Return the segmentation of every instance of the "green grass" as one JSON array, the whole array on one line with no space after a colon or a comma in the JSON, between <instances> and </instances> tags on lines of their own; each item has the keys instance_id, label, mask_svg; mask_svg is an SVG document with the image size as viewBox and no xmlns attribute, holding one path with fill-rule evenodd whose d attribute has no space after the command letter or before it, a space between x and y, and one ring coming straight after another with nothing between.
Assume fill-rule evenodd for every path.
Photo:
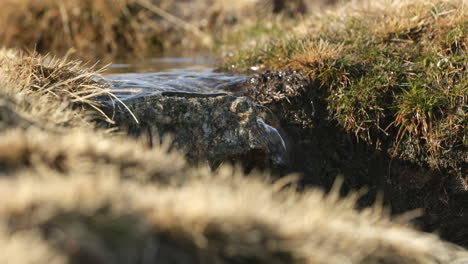
<instances>
[{"instance_id":1,"label":"green grass","mask_svg":"<svg viewBox=\"0 0 468 264\"><path fill-rule=\"evenodd\" d=\"M255 47L243 49L236 55L225 59L222 69L247 73L250 66L258 66L262 69L279 70L285 68L291 68L305 72L311 82L320 85L329 108L338 123L348 131L373 144L389 140L397 147L402 140L410 139L421 146L421 153L428 152L433 155L461 146L468 147L466 136L468 88L468 56L467 52L468 14L466 3L456 0L434 1L415 1L411 3L380 1L373 3L370 7L346 5L323 16L311 16L293 26L283 28L283 34L288 37L276 38L282 34L275 32L272 38ZM309 25L307 33L297 34L291 32L304 25Z\"/></svg>"}]
</instances>

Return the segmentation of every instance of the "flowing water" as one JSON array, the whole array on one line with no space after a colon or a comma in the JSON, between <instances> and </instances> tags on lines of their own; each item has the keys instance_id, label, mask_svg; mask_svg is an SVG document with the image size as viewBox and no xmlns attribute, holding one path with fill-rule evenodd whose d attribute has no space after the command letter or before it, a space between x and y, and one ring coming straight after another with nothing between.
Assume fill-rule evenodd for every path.
<instances>
[{"instance_id":1,"label":"flowing water","mask_svg":"<svg viewBox=\"0 0 468 264\"><path fill-rule=\"evenodd\" d=\"M124 101L135 97L148 96L161 93L184 93L209 95L210 94L230 94L233 88L238 86L247 80L247 77L214 72L212 66L214 63L212 60L204 58L159 58L155 59L146 60L134 64L130 63L118 63L110 65L109 74L105 75L105 79L111 83L114 93L120 100ZM265 133L261 133L268 144L269 151L273 163L277 165L285 165L287 158L287 147L284 138L280 132L281 128L275 128L266 123L263 119L257 118L257 125Z\"/></svg>"},{"instance_id":2,"label":"flowing water","mask_svg":"<svg viewBox=\"0 0 468 264\"><path fill-rule=\"evenodd\" d=\"M114 89L114 93L122 100L126 100L135 96L147 96L152 94L166 92L206 94L223 93L230 93L229 88L239 84L245 81L247 77L241 76L237 76L214 72L212 67L213 61L205 58L160 58L148 60L137 64L112 64L110 67L110 74L106 75L106 79L110 81Z\"/></svg>"}]
</instances>

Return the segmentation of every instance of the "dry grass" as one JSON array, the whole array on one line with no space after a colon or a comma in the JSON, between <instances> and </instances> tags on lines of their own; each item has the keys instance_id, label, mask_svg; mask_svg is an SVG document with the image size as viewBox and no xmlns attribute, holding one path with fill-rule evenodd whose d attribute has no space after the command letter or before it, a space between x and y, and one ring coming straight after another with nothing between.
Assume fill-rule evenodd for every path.
<instances>
[{"instance_id":1,"label":"dry grass","mask_svg":"<svg viewBox=\"0 0 468 264\"><path fill-rule=\"evenodd\" d=\"M410 227L405 217L393 219L379 205L360 211L355 210L357 195L340 198L337 189L328 194L316 189L298 193L288 186L295 184L287 178L273 183L267 175L256 173L244 175L239 168L223 167L213 173L207 168L193 168L188 166L180 154L168 151L168 144L149 149L144 142L93 131L88 115L98 114L91 105L96 103L94 95L108 92L92 79L93 73L73 64L60 61L48 62L44 57L19 55L14 52L2 51L1 77L5 104L0 109L0 190L2 201L0 205L0 263L234 263L446 263L468 254L463 250L440 240L436 235L419 232Z\"/></svg>"},{"instance_id":2,"label":"dry grass","mask_svg":"<svg viewBox=\"0 0 468 264\"><path fill-rule=\"evenodd\" d=\"M2 246L2 263L20 263L27 264L42 263L59 264L66 263L66 258L64 257L50 246L46 244L44 240L40 238L40 234L26 231L18 232L15 234L11 234L2 224L0 234L0 243Z\"/></svg>"},{"instance_id":3,"label":"dry grass","mask_svg":"<svg viewBox=\"0 0 468 264\"><path fill-rule=\"evenodd\" d=\"M85 67L82 63L75 61L69 61L35 54L27 55L19 52L2 49L0 53L0 111L5 113L5 119L12 114L21 117L11 119L12 123L15 120L24 124L35 124L39 126L70 127L79 127L90 126L89 121L96 119L108 119L100 113L99 104L96 98L100 96L110 95L109 91L103 84L94 80L99 77L99 72Z\"/></svg>"},{"instance_id":4,"label":"dry grass","mask_svg":"<svg viewBox=\"0 0 468 264\"><path fill-rule=\"evenodd\" d=\"M76 49L81 55L114 54L120 51L127 51L142 52L148 48L148 39L145 35L152 25L150 18L142 12L136 0L80 0L64 1L48 0L44 1L24 0L2 0L2 9L0 17L0 43L5 46L35 49L40 52L48 52L63 53L72 48Z\"/></svg>"},{"instance_id":5,"label":"dry grass","mask_svg":"<svg viewBox=\"0 0 468 264\"><path fill-rule=\"evenodd\" d=\"M194 50L211 50L218 47L218 43L235 35L237 30L245 25L271 20L275 15L293 17L301 15L307 11L336 2L327 0L240 0L236 1L210 0L173 1L169 0L81 0L66 1L52 0L40 1L28 0L1 0L5 8L0 11L0 46L33 50L44 53L64 54L72 50L77 57L95 60L95 57L110 57L143 56L149 54L158 54L162 52L177 53L191 52L193 55ZM260 12L263 16L257 17Z\"/></svg>"},{"instance_id":6,"label":"dry grass","mask_svg":"<svg viewBox=\"0 0 468 264\"><path fill-rule=\"evenodd\" d=\"M403 1L381 1L354 2L331 9L328 13L312 15L296 25L284 28L272 26L271 37L226 59L224 69L244 71L252 66L262 69L280 69L288 67L306 72L313 84L320 87L331 112L341 126L380 148L383 141L391 144L394 154L405 156L400 143L415 144L417 155L436 157L453 149L467 146L467 127L468 77L467 73L468 19L468 7L465 0ZM443 166L441 162L432 162L434 167Z\"/></svg>"},{"instance_id":7,"label":"dry grass","mask_svg":"<svg viewBox=\"0 0 468 264\"><path fill-rule=\"evenodd\" d=\"M391 219L379 205L359 212L355 210L356 194L341 200L335 190L326 196L321 190L312 190L299 194L280 183L273 184L263 176L254 174L247 177L229 167L224 167L214 173L209 173L204 169L179 170L175 175L164 155L152 155L140 144L116 144L115 139L103 139L89 133L77 132L71 134L53 136L58 145L85 138L100 144L89 144L85 150L75 150L81 154L73 155L74 149L68 148L67 158L79 157L69 163L74 169L60 171L46 159L24 158L34 161L18 170L8 172L0 182L0 192L9 199L0 205L0 221L9 235L2 247L13 251L23 247L25 233L40 244L37 251L45 256L55 256L58 260L65 259L67 263L134 263L145 259L181 263L381 263L447 263L466 254L461 249L441 241L435 235L421 233L409 227L405 220ZM146 153L146 160L134 167L147 167L157 163L159 177L142 181L137 170L135 174L122 174L118 167L132 159L125 155L120 156L121 161L107 162L109 152L101 145L112 144L117 153ZM11 130L1 139L25 145L39 156L48 148L47 139L53 135L35 130ZM187 179L177 184L166 184L162 179L176 176ZM86 156L93 157L95 172L87 169ZM39 257L20 254L11 263L23 262L24 257ZM25 141L11 141L15 137L29 139ZM0 258L13 255L5 252ZM0 162L5 161L6 155L2 155Z\"/></svg>"},{"instance_id":8,"label":"dry grass","mask_svg":"<svg viewBox=\"0 0 468 264\"><path fill-rule=\"evenodd\" d=\"M256 19L258 12L270 17L275 7L273 3L282 1L260 0L242 0L231 2L216 0L172 1L168 0L72 0L68 1L52 0L37 1L33 0L0 0L3 7L0 11L0 45L5 47L35 50L41 53L51 52L62 55L71 50L75 52L74 56L93 60L97 57L112 56L143 56L149 53L155 53L163 51L174 51L176 46L183 51L204 48L213 48L216 40L222 39L222 32L227 32L248 20ZM300 0L289 1L287 5L280 8L286 12L291 12Z\"/></svg>"},{"instance_id":9,"label":"dry grass","mask_svg":"<svg viewBox=\"0 0 468 264\"><path fill-rule=\"evenodd\" d=\"M131 178L138 179L144 182L151 180L162 182L184 182L189 166L181 155L175 152L170 152L167 143L152 149L147 146L145 142L136 141L116 136L95 134L89 135L80 130L67 130L67 136L52 132L43 133L38 129L33 127L22 133L19 129L6 131L0 134L0 160L1 174L12 174L26 169L39 174L45 174L41 170L46 169L65 176L80 173L105 175L109 170L123 178Z\"/></svg>"}]
</instances>

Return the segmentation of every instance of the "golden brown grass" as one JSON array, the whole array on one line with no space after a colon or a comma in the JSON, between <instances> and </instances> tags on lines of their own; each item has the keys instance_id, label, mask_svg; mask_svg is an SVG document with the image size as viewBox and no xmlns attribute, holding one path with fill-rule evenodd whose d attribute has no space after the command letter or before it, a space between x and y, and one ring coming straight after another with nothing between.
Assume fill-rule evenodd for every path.
<instances>
[{"instance_id":1,"label":"golden brown grass","mask_svg":"<svg viewBox=\"0 0 468 264\"><path fill-rule=\"evenodd\" d=\"M107 119L99 111L99 102L95 99L99 96L110 95L108 88L102 83L95 80L99 75L99 71L95 71L85 67L82 63L75 61L68 61L47 56L40 56L36 54L27 55L20 52L2 49L0 53L0 108L7 112L12 111L21 118L15 120L42 126L67 127L78 126L82 127L89 125L89 121L93 119Z\"/></svg>"},{"instance_id":2,"label":"golden brown grass","mask_svg":"<svg viewBox=\"0 0 468 264\"><path fill-rule=\"evenodd\" d=\"M465 0L398 1L355 1L334 8L323 14L312 15L300 23L284 28L273 26L271 32L272 37L259 41L256 46L245 49L226 59L224 69L244 71L252 66L277 70L288 67L305 72L314 86L319 86L331 112L340 125L360 138L379 147L382 141L392 145L393 153L405 157L400 142L415 144L417 154L436 159L453 149L467 146L467 125L468 79L467 71L468 21L468 7ZM435 169L445 163L436 161L431 164Z\"/></svg>"},{"instance_id":3,"label":"golden brown grass","mask_svg":"<svg viewBox=\"0 0 468 264\"><path fill-rule=\"evenodd\" d=\"M379 205L359 211L355 209L358 195L341 198L336 189L327 194L317 188L298 193L291 186L295 183L287 178L274 182L267 175L258 173L246 175L239 169L227 166L212 172L207 167L194 168L189 166L180 154L168 151L168 145L157 146L152 150L143 142L94 130L89 118L101 114L92 106L97 106L96 95L107 94L107 90L92 78L94 73L73 63L49 59L35 55L27 56L4 50L0 52L2 89L0 95L5 103L0 105L0 191L2 198L0 205L0 263L239 263L447 263L458 258L467 256L467 252L451 244L442 241L435 235L416 231L408 223L407 217L393 218Z\"/></svg>"},{"instance_id":4,"label":"golden brown grass","mask_svg":"<svg viewBox=\"0 0 468 264\"><path fill-rule=\"evenodd\" d=\"M204 168L180 170L174 174L164 155L153 155L142 145L127 139L117 144L114 139L105 139L88 132L77 132L66 135L53 135L34 130L12 130L3 135L1 142L7 140L28 146L39 157L43 156L50 144L47 138L52 138L60 145L75 141L78 146L84 138L100 144L91 144L82 149L68 148L66 159L78 157L68 164L74 169L58 171L54 164L43 158L31 158L22 169L8 172L0 181L0 192L7 198L0 206L0 220L9 237L1 248L14 248L9 241L24 241L22 234L33 235L33 241L42 241L40 252L47 255L59 252L61 257L72 263L87 260L91 263L134 263L146 257L160 261L177 258L182 263L382 263L446 263L464 255L463 250L439 240L435 235L418 232L409 227L405 220L391 219L381 207L377 206L360 211L355 210L356 194L342 200L334 189L328 196L316 188L300 194L280 183L273 184L266 178L256 174L246 176L230 167L224 167L210 174ZM108 162L109 151L101 146L112 143L113 150L122 153L146 153L146 161L134 167L153 166L160 176L142 181L138 169L135 174L122 174L117 167L133 159L123 154L120 161ZM176 184L161 184L162 179L176 176L186 179ZM96 171L88 170L90 164L83 162L86 156L92 157L91 162ZM12 141L14 137L27 138L26 142ZM6 153L3 145L0 152ZM21 254L16 261L21 262Z\"/></svg>"},{"instance_id":5,"label":"golden brown grass","mask_svg":"<svg viewBox=\"0 0 468 264\"><path fill-rule=\"evenodd\" d=\"M151 149L142 141L129 140L118 136L96 134L91 136L79 130L67 130L68 136L64 136L60 133L48 132L43 134L39 129L32 127L26 133L18 130L11 130L0 134L1 164L3 172L13 173L25 169L41 174L41 169L46 168L51 171L64 175L79 173L94 174L105 174L110 170L124 178L133 178L143 181L156 180L160 182L182 182L187 179L183 178L190 167L180 153L170 152L168 143Z\"/></svg>"},{"instance_id":6,"label":"golden brown grass","mask_svg":"<svg viewBox=\"0 0 468 264\"><path fill-rule=\"evenodd\" d=\"M139 8L136 0L78 0L66 1L48 0L44 1L24 0L1 0L2 7L0 18L0 42L3 46L35 49L41 52L65 53L71 48L76 49L81 55L112 54L121 51L128 51L142 52L148 48L148 39L145 35L152 25L150 18Z\"/></svg>"},{"instance_id":7,"label":"golden brown grass","mask_svg":"<svg viewBox=\"0 0 468 264\"><path fill-rule=\"evenodd\" d=\"M271 0L240 0L236 1L208 0L181 1L159 0L72 0L68 1L52 0L0 0L3 7L0 11L0 45L6 47L34 50L42 53L64 54L70 51L74 51L74 56L93 60L97 57L118 56L123 57L131 55L144 56L149 53L155 53L163 51L178 52L183 52L187 50L213 48L216 40L222 39L221 32L227 32L247 20L256 19L258 13L264 14L268 17L272 16L273 5ZM178 47L182 51L177 51L174 47ZM292 3L298 1L286 1ZM282 9L287 9L288 5Z\"/></svg>"},{"instance_id":8,"label":"golden brown grass","mask_svg":"<svg viewBox=\"0 0 468 264\"><path fill-rule=\"evenodd\" d=\"M65 258L60 255L60 253L55 250L50 246L46 244L44 240L40 238L40 234L32 232L24 231L14 234L10 233L3 224L0 228L0 242L3 251L2 262L7 263L22 263L26 264L41 263L59 264L66 263Z\"/></svg>"}]
</instances>

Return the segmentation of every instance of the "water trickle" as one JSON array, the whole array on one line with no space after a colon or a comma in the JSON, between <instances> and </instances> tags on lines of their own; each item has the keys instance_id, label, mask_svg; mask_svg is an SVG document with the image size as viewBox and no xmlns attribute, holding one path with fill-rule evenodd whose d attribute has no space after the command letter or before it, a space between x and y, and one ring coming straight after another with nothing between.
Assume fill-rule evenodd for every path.
<instances>
[{"instance_id":1,"label":"water trickle","mask_svg":"<svg viewBox=\"0 0 468 264\"><path fill-rule=\"evenodd\" d=\"M264 132L264 138L267 142L268 149L270 156L270 158L275 166L282 166L287 165L288 161L288 155L287 146L286 142L280 132L275 128L266 123L262 118L258 118L257 123Z\"/></svg>"},{"instance_id":2,"label":"water trickle","mask_svg":"<svg viewBox=\"0 0 468 264\"><path fill-rule=\"evenodd\" d=\"M230 89L246 81L246 77L220 73L215 73L208 63L212 61L205 61L195 58L164 58L162 59L153 59L149 61L145 61L143 66L128 64L113 64L110 66L113 73L105 76L105 79L110 82L113 89L114 94L122 100L136 97L152 95L163 92L168 93L174 92L181 93L210 94L217 93L232 93ZM154 69L154 72L147 72L148 69Z\"/></svg>"},{"instance_id":3,"label":"water trickle","mask_svg":"<svg viewBox=\"0 0 468 264\"><path fill-rule=\"evenodd\" d=\"M236 76L228 74L218 73L213 72L213 69L205 65L189 65L174 69L169 67L161 71L153 72L132 72L133 68L123 64L119 64L113 67L119 69L119 73L109 74L104 77L111 85L114 93L120 100L130 102L136 102L142 97L160 94L165 95L169 93L185 94L189 93L191 98L194 94L210 97L208 95L230 94L234 96L238 95L244 83L252 80L244 76ZM251 126L243 129L251 129L256 132L254 138L250 139L253 142L261 142L262 149L267 148L268 156L273 167L281 167L287 165L288 161L288 147L285 138L280 129L272 126L257 116L252 120L257 120ZM202 133L205 138L215 137L222 132L231 135L238 135L236 130L239 126L226 126L224 131L217 131L212 129L212 127L204 123L199 123ZM248 140L246 138L237 138L233 136L219 137L222 138L236 138L233 140ZM181 64L182 60L168 60L172 63L176 62ZM126 66L129 73L122 73ZM226 149L225 152L230 154L231 149ZM181 125L173 123L176 128ZM234 142L226 142L231 145ZM250 146L247 142L245 146ZM229 118L230 114L225 117ZM165 61L157 61L161 63ZM194 127L198 127L195 123Z\"/></svg>"}]
</instances>

